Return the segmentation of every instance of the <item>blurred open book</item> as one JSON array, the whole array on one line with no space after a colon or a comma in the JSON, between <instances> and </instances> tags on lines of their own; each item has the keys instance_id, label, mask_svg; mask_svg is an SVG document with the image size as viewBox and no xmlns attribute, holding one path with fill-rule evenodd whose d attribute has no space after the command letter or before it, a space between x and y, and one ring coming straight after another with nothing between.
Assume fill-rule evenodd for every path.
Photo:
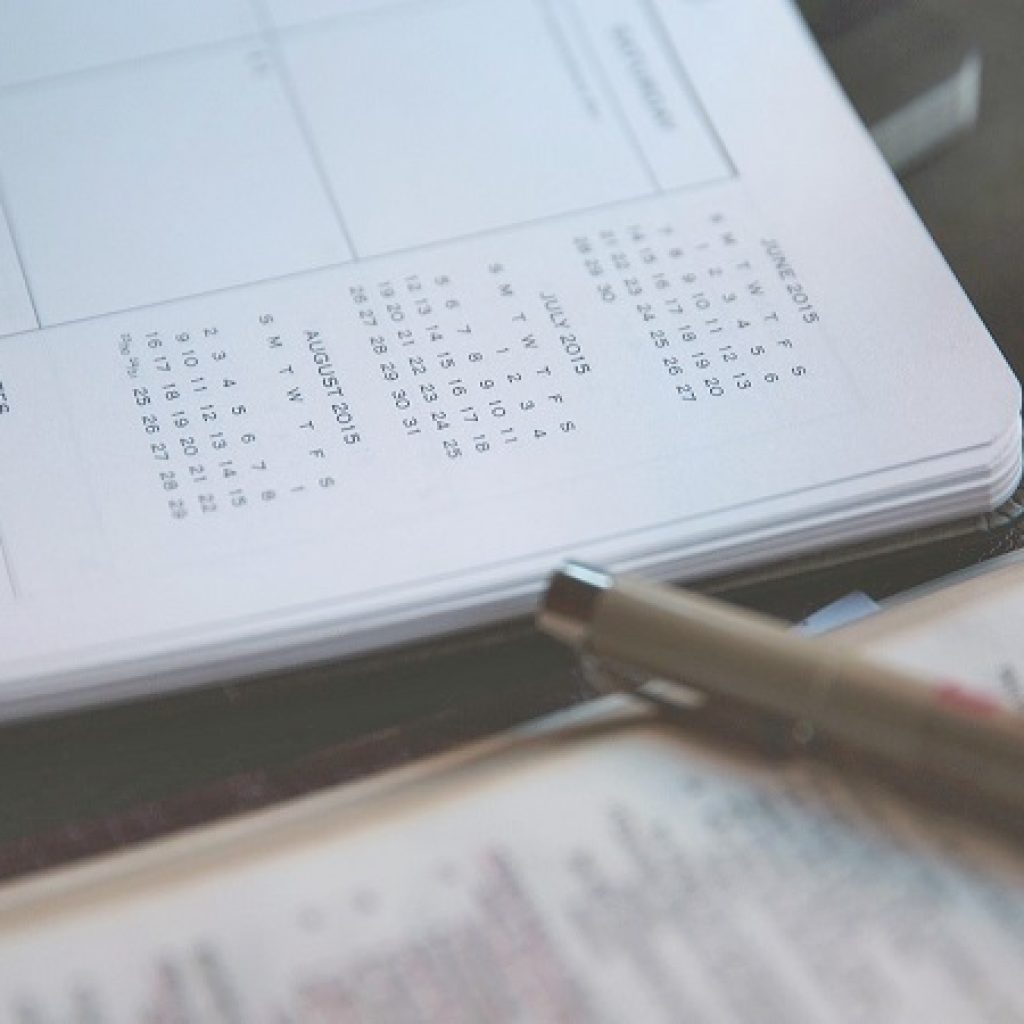
<instances>
[{"instance_id":1,"label":"blurred open book","mask_svg":"<svg viewBox=\"0 0 1024 1024\"><path fill-rule=\"evenodd\" d=\"M698 1020L825 1021L1016 1020L1024 1013L1019 967L1024 950L1024 862L1020 848L903 802L870 782L804 763L772 760L700 740L625 699L605 701L419 766L8 888L0 897L0 1020L201 1021L480 1021ZM1017 626L1024 612L1024 563L1019 560L971 581L849 627L844 642L867 644L877 657L963 679L1020 707L1024 652Z\"/></svg>"}]
</instances>

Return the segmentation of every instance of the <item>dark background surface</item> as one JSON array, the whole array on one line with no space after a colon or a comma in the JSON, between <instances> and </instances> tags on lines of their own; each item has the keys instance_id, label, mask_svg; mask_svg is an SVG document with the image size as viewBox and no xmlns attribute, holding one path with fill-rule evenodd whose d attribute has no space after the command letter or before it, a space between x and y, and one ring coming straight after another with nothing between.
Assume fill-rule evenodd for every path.
<instances>
[{"instance_id":1,"label":"dark background surface","mask_svg":"<svg viewBox=\"0 0 1024 1024\"><path fill-rule=\"evenodd\" d=\"M501 728L586 697L589 689L567 657L523 626L512 625L501 636L482 638L477 649L407 653L304 674L301 678L274 679L0 729L0 877L10 877L269 803L377 770ZM906 191L1019 376L1024 368L1024 5L1020 0L919 0L917 7L943 15L977 41L984 58L982 113L976 130L904 179ZM857 587L881 596L978 556L979 548L947 547L871 566L856 566L821 581L749 593L747 599L779 614L796 615L829 597ZM829 25L819 20L818 29L829 47ZM1003 538L1003 547L1016 543L1015 532ZM807 0L808 7L821 9L824 0Z\"/></svg>"},{"instance_id":2,"label":"dark background surface","mask_svg":"<svg viewBox=\"0 0 1024 1024\"><path fill-rule=\"evenodd\" d=\"M908 195L1019 377L1024 375L1024 4L1017 0L923 0L917 5L935 10L953 22L961 23L983 51L982 101L978 128L935 160L912 173L903 182Z\"/></svg>"}]
</instances>

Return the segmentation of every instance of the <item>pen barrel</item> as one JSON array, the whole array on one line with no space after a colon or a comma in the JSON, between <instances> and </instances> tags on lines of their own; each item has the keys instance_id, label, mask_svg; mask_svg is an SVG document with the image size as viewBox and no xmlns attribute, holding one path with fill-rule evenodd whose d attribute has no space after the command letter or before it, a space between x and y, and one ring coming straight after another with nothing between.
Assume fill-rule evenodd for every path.
<instances>
[{"instance_id":1,"label":"pen barrel","mask_svg":"<svg viewBox=\"0 0 1024 1024\"><path fill-rule=\"evenodd\" d=\"M637 667L670 680L688 683L704 691L787 715L813 706L834 675L835 659L827 649L801 640L786 630L784 622L670 587L618 577L610 588L602 592L591 611L585 646L597 656Z\"/></svg>"},{"instance_id":2,"label":"pen barrel","mask_svg":"<svg viewBox=\"0 0 1024 1024\"><path fill-rule=\"evenodd\" d=\"M890 765L909 782L922 786L935 797L974 794L1017 816L1024 812L1024 718L987 698L970 694L959 686L938 684L899 673L852 655L841 663L826 700L816 713L814 726L823 735Z\"/></svg>"},{"instance_id":3,"label":"pen barrel","mask_svg":"<svg viewBox=\"0 0 1024 1024\"><path fill-rule=\"evenodd\" d=\"M653 675L690 684L713 695L734 700L793 722L794 736L813 747L815 740L833 741L891 766L903 775L941 791L950 788L975 792L1012 812L1024 810L1024 717L1002 709L997 703L952 686L936 685L871 661L851 649L794 634L779 621L666 586L620 578L602 594L593 611L588 646L596 656L642 667Z\"/></svg>"}]
</instances>

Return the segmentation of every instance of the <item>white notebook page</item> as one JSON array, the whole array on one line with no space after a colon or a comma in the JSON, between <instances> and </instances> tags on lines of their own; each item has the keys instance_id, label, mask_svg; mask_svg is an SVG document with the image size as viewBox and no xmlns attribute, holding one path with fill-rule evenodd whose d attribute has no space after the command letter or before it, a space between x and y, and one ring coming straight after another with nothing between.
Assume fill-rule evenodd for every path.
<instances>
[{"instance_id":1,"label":"white notebook page","mask_svg":"<svg viewBox=\"0 0 1024 1024\"><path fill-rule=\"evenodd\" d=\"M221 676L251 665L343 652L524 609L541 576L565 554L636 564L685 563L702 544L713 553L762 519L781 524L829 508L840 519L868 496L881 507L921 480L933 488L948 470L951 501L993 502L984 449L1009 431L1018 403L1014 382L786 3L646 0L442 0L413 3L245 0L107 4L95 9L49 0L0 12L0 704ZM816 488L846 480L830 497Z\"/></svg>"}]
</instances>

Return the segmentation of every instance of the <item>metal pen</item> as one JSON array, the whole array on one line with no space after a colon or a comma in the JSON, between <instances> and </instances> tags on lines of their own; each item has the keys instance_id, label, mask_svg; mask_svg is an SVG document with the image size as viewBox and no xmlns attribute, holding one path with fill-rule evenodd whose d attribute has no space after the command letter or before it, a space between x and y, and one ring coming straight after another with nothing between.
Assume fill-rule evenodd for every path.
<instances>
[{"instance_id":1,"label":"metal pen","mask_svg":"<svg viewBox=\"0 0 1024 1024\"><path fill-rule=\"evenodd\" d=\"M833 744L880 763L888 772L941 791L965 793L993 803L1015 824L1024 823L1024 717L959 684L918 678L878 662L829 638L805 638L772 618L674 587L627 577L617 577L571 562L552 578L537 617L540 629L582 652L653 677L677 681L718 699L787 724L793 744L804 749ZM613 676L615 689L628 689L635 685Z\"/></svg>"}]
</instances>

